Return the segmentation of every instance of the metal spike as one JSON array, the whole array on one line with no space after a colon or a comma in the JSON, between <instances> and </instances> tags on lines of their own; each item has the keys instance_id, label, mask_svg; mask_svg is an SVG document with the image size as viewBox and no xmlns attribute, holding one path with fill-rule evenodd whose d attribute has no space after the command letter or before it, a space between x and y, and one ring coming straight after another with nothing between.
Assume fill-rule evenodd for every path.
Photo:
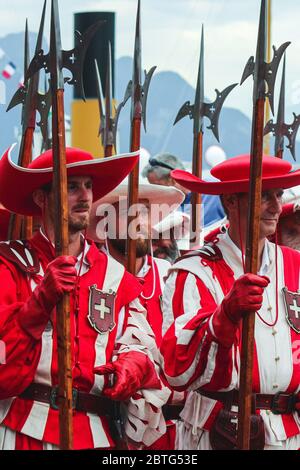
<instances>
[{"instance_id":1,"label":"metal spike","mask_svg":"<svg viewBox=\"0 0 300 470\"><path fill-rule=\"evenodd\" d=\"M146 70L144 71L145 75L145 79L144 83L142 87L142 94L141 98L142 108L142 119L145 131L146 133L146 117L147 101L150 83L153 75L156 69L156 66L153 66L149 71L147 74Z\"/></svg>"},{"instance_id":2,"label":"metal spike","mask_svg":"<svg viewBox=\"0 0 300 470\"><path fill-rule=\"evenodd\" d=\"M274 149L275 155L281 158L284 150L284 136L288 139L289 144L286 146L290 151L294 160L296 161L295 152L295 146L296 136L299 128L300 122L300 116L293 113L294 119L291 124L285 124L285 76L286 62L286 58L284 55L284 61L283 66L279 100L277 117L277 121L275 124L271 119L266 125L264 131L264 135L271 133L275 136L275 144Z\"/></svg>"},{"instance_id":3,"label":"metal spike","mask_svg":"<svg viewBox=\"0 0 300 470\"><path fill-rule=\"evenodd\" d=\"M40 24L37 41L35 50L35 54L36 54L42 49L42 45L44 30L45 16L46 12L47 0L44 1L44 2L41 19Z\"/></svg>"},{"instance_id":4,"label":"metal spike","mask_svg":"<svg viewBox=\"0 0 300 470\"><path fill-rule=\"evenodd\" d=\"M115 118L115 132L117 131L119 119L121 111L124 107L129 99L131 98L132 94L132 80L130 80L126 88L123 100L121 101L117 107Z\"/></svg>"},{"instance_id":5,"label":"metal spike","mask_svg":"<svg viewBox=\"0 0 300 470\"><path fill-rule=\"evenodd\" d=\"M64 89L64 81L62 71L62 50L61 37L59 15L58 0L52 0L51 7L51 17L50 40L50 68L52 77L51 84L52 90Z\"/></svg>"},{"instance_id":6,"label":"metal spike","mask_svg":"<svg viewBox=\"0 0 300 470\"><path fill-rule=\"evenodd\" d=\"M107 119L113 119L112 112L112 103L113 99L112 92L112 57L111 44L109 41L108 46L107 68L106 80L105 101L106 106L106 110L105 114Z\"/></svg>"},{"instance_id":7,"label":"metal spike","mask_svg":"<svg viewBox=\"0 0 300 470\"><path fill-rule=\"evenodd\" d=\"M138 0L137 14L136 19L135 39L134 50L133 66L132 83L132 94L131 117L131 121L135 118L141 119L142 108L141 103L142 86L141 81L141 35L140 12L140 0Z\"/></svg>"},{"instance_id":8,"label":"metal spike","mask_svg":"<svg viewBox=\"0 0 300 470\"><path fill-rule=\"evenodd\" d=\"M102 142L103 147L104 145L104 138L103 134L105 127L105 104L102 87L100 74L97 61L98 60L94 59L96 76L96 88L98 100L99 109L100 117L100 123L98 135L99 137L101 134Z\"/></svg>"},{"instance_id":9,"label":"metal spike","mask_svg":"<svg viewBox=\"0 0 300 470\"><path fill-rule=\"evenodd\" d=\"M277 118L277 127L279 131L276 135L275 140L275 148L274 146L275 155L277 155L279 151L283 151L284 147L284 137L282 133L282 126L284 125L285 121L285 81L286 59L286 55L284 55L284 57L282 75L279 100Z\"/></svg>"},{"instance_id":10,"label":"metal spike","mask_svg":"<svg viewBox=\"0 0 300 470\"><path fill-rule=\"evenodd\" d=\"M276 76L281 58L284 52L290 43L289 41L281 45L278 50L273 45L273 57L271 63L266 63L266 0L262 0L261 5L258 36L255 63L254 61L254 57L250 57L245 67L241 81L241 85L251 74L254 78L253 97L254 104L260 98L264 99L268 97L272 114L274 114L274 92Z\"/></svg>"},{"instance_id":11,"label":"metal spike","mask_svg":"<svg viewBox=\"0 0 300 470\"><path fill-rule=\"evenodd\" d=\"M141 30L140 9L140 0L138 0L138 4L136 22L135 39L134 54L134 58L133 73L134 83L141 85L141 72L142 68L141 59Z\"/></svg>"},{"instance_id":12,"label":"metal spike","mask_svg":"<svg viewBox=\"0 0 300 470\"><path fill-rule=\"evenodd\" d=\"M255 103L257 99L265 97L266 88L265 83L265 73L266 53L267 49L266 34L266 0L262 0L261 3L260 15L257 45L255 62L254 71L254 88L253 97Z\"/></svg>"},{"instance_id":13,"label":"metal spike","mask_svg":"<svg viewBox=\"0 0 300 470\"><path fill-rule=\"evenodd\" d=\"M287 147L290 151L294 160L295 161L296 161L295 148L296 142L296 138L300 125L300 115L296 115L293 111L294 120L292 124L290 125L286 125L286 130L285 135L287 136L289 143Z\"/></svg>"},{"instance_id":14,"label":"metal spike","mask_svg":"<svg viewBox=\"0 0 300 470\"><path fill-rule=\"evenodd\" d=\"M194 113L194 105L192 105L191 106L190 101L186 101L179 110L173 124L174 125L178 122L183 118L187 116L189 116L190 119L193 119Z\"/></svg>"},{"instance_id":15,"label":"metal spike","mask_svg":"<svg viewBox=\"0 0 300 470\"><path fill-rule=\"evenodd\" d=\"M111 145L116 147L116 134L115 121L113 117L113 103L112 80L112 53L111 44L109 41L108 46L107 71L106 80L105 102L106 108L106 132L105 141L106 145Z\"/></svg>"},{"instance_id":16,"label":"metal spike","mask_svg":"<svg viewBox=\"0 0 300 470\"><path fill-rule=\"evenodd\" d=\"M210 124L207 128L211 130L218 141L219 141L219 134L218 125L220 113L225 100L229 93L235 88L237 84L230 85L221 92L215 90L217 95L216 100L211 103L204 102L204 26L202 26L200 49L200 56L199 61L197 81L194 105L190 105L190 101L185 102L183 106L180 109L174 121L174 125L181 119L186 116L188 116L194 120L194 124L193 131L194 135L198 135L201 132L203 132L203 119L205 115L210 120Z\"/></svg>"},{"instance_id":17,"label":"metal spike","mask_svg":"<svg viewBox=\"0 0 300 470\"><path fill-rule=\"evenodd\" d=\"M30 49L29 42L28 23L28 19L26 19L25 26L25 32L24 51L24 80L29 65L30 59Z\"/></svg>"},{"instance_id":18,"label":"metal spike","mask_svg":"<svg viewBox=\"0 0 300 470\"><path fill-rule=\"evenodd\" d=\"M24 112L24 118L22 121L25 126L28 124L29 115L30 111L36 109L36 98L38 91L39 74L34 75L31 80L29 85L26 77L28 72L29 64L29 46L28 35L25 29L25 38L24 79L24 87L18 89L12 98L7 108L7 112L8 111L16 106L20 104L25 105L26 101L26 109ZM39 52L41 48L44 30L45 15L46 7L46 0L45 0L42 13L41 19L35 51ZM27 20L26 22L26 28L27 26ZM25 68L26 63L26 70Z\"/></svg>"},{"instance_id":19,"label":"metal spike","mask_svg":"<svg viewBox=\"0 0 300 470\"><path fill-rule=\"evenodd\" d=\"M203 114L204 92L204 25L202 24L201 38L200 51L200 55L197 81L195 98L194 111L194 133L198 133L202 131L203 123Z\"/></svg>"}]
</instances>

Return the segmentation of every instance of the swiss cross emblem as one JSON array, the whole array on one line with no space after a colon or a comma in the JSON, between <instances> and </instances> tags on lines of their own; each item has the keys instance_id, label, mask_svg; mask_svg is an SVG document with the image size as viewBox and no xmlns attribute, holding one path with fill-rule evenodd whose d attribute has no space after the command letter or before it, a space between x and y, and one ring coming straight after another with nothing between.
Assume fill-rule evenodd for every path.
<instances>
[{"instance_id":1,"label":"swiss cross emblem","mask_svg":"<svg viewBox=\"0 0 300 470\"><path fill-rule=\"evenodd\" d=\"M104 292L96 288L96 284L92 286L90 286L89 307L89 312L88 319L91 325L98 333L102 334L107 332L112 331L115 326L114 316L115 298L116 294L112 291Z\"/></svg>"},{"instance_id":2,"label":"swiss cross emblem","mask_svg":"<svg viewBox=\"0 0 300 470\"><path fill-rule=\"evenodd\" d=\"M292 329L298 333L300 333L300 293L291 292L285 287L284 286L283 291L286 309L286 318L288 323Z\"/></svg>"}]
</instances>

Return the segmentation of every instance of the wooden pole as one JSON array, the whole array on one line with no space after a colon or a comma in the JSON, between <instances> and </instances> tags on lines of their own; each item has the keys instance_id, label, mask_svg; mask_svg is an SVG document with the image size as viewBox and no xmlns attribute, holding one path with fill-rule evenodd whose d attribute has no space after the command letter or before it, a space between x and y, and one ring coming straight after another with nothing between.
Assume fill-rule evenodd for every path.
<instances>
[{"instance_id":1,"label":"wooden pole","mask_svg":"<svg viewBox=\"0 0 300 470\"><path fill-rule=\"evenodd\" d=\"M263 130L264 128L264 108L265 102L264 98L259 98L254 109L252 133L251 165L250 170L250 181L249 198L248 221L246 247L246 273L252 273L257 274L259 267L258 251L260 222L262 179ZM250 446L250 421L252 402L252 385L253 363L254 339L255 312L250 312L243 318L241 359L240 368L239 405L238 432L238 439L237 443L239 449L249 450Z\"/></svg>"},{"instance_id":2,"label":"wooden pole","mask_svg":"<svg viewBox=\"0 0 300 470\"><path fill-rule=\"evenodd\" d=\"M139 173L139 162L137 162L129 177L129 183L128 206L128 210L132 209L133 207L137 207L138 201ZM141 111L138 116L132 120L131 140L131 144L130 151L133 152L138 151L140 148L141 119ZM131 237L129 232L128 234L127 241L127 249L128 259L127 270L131 273L135 275L136 273L136 240ZM128 231L137 215L132 213L128 218Z\"/></svg>"},{"instance_id":3,"label":"wooden pole","mask_svg":"<svg viewBox=\"0 0 300 470\"><path fill-rule=\"evenodd\" d=\"M190 242L190 248L199 246L200 242L201 224L201 209L202 195L198 193L192 193L191 198L191 216L190 227L191 231ZM195 176L202 178L203 139L203 133L201 129L200 132L195 135L194 134L193 152L193 160L192 171Z\"/></svg>"}]
</instances>

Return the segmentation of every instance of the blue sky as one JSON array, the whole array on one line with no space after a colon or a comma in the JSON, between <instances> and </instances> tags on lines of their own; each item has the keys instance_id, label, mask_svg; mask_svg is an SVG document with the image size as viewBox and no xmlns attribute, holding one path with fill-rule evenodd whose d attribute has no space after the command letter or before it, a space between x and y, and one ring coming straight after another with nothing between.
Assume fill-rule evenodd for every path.
<instances>
[{"instance_id":1,"label":"blue sky","mask_svg":"<svg viewBox=\"0 0 300 470\"><path fill-rule=\"evenodd\" d=\"M143 65L147 69L156 64L160 71L171 70L177 72L195 87L198 63L201 27L203 22L205 27L205 95L211 99L215 98L214 90L217 86L221 90L231 83L239 81L245 64L250 56L255 53L260 4L260 0L141 0L142 21ZM115 11L117 15L116 29L117 33L116 56L132 55L137 0L59 0L63 46L67 49L73 46L73 13L81 11ZM300 35L299 30L300 0L272 0L273 19L272 24L272 43L278 47L282 42L289 40L293 43L288 49L287 60L287 76L286 103L289 111L300 112ZM30 29L37 32L43 0L1 0L0 13L0 26L1 36L14 32L23 31L26 17L28 17ZM249 78L244 85L235 89L226 102L227 106L238 108L250 116L252 111L252 82Z\"/></svg>"}]
</instances>

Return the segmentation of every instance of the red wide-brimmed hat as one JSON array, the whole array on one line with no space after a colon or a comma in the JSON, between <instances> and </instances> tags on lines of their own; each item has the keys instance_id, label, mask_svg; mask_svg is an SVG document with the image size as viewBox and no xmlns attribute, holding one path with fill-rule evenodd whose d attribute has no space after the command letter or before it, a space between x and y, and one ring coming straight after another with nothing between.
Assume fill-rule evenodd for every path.
<instances>
[{"instance_id":1,"label":"red wide-brimmed hat","mask_svg":"<svg viewBox=\"0 0 300 470\"><path fill-rule=\"evenodd\" d=\"M40 208L33 202L32 193L36 190L53 181L53 161L52 150L47 151L38 157L26 168L20 167L11 160L12 145L4 154L0 162L0 200L3 205L12 212L27 215L40 215ZM75 148L66 148L67 176L88 176L92 178L93 182L93 200L96 201L114 189L130 172L138 160L139 152L125 154L107 158L99 159L94 158L91 154L83 150Z\"/></svg>"},{"instance_id":2,"label":"red wide-brimmed hat","mask_svg":"<svg viewBox=\"0 0 300 470\"><path fill-rule=\"evenodd\" d=\"M249 190L250 164L250 155L246 154L229 159L217 165L211 169L211 175L219 181L205 181L183 170L175 170L171 172L171 175L179 184L193 192L204 194L218 195L222 194L241 193L247 193ZM278 188L286 189L300 184L300 170L295 171L291 171L292 165L288 162L278 158L264 155L262 169L262 190L266 190Z\"/></svg>"}]
</instances>

